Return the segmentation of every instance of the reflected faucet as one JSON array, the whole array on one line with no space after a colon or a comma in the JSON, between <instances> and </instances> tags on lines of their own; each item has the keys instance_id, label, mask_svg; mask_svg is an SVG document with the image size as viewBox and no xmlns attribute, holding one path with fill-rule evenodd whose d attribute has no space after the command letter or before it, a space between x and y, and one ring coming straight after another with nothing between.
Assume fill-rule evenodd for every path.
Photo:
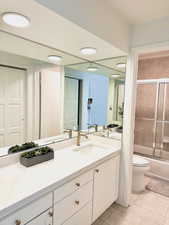
<instances>
[{"instance_id":1,"label":"reflected faucet","mask_svg":"<svg viewBox=\"0 0 169 225\"><path fill-rule=\"evenodd\" d=\"M80 146L81 138L83 136L87 139L88 139L88 135L84 133L83 134L80 130L76 131L78 132L77 139L77 146Z\"/></svg>"},{"instance_id":2,"label":"reflected faucet","mask_svg":"<svg viewBox=\"0 0 169 225\"><path fill-rule=\"evenodd\" d=\"M73 134L72 136L73 132L72 129L67 129L63 132L65 133L68 133L70 139L71 137L72 139Z\"/></svg>"},{"instance_id":3,"label":"reflected faucet","mask_svg":"<svg viewBox=\"0 0 169 225\"><path fill-rule=\"evenodd\" d=\"M88 127L89 129L93 127L95 128L95 132L98 132L98 125L96 124L92 124L94 125L89 125Z\"/></svg>"}]
</instances>

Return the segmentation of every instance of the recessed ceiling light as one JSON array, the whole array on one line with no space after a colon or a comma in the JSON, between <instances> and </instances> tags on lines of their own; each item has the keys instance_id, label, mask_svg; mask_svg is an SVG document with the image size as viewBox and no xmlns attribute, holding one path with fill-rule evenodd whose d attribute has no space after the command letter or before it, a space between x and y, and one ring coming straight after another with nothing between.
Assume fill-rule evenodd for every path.
<instances>
[{"instance_id":1,"label":"recessed ceiling light","mask_svg":"<svg viewBox=\"0 0 169 225\"><path fill-rule=\"evenodd\" d=\"M88 71L93 72L98 70L98 68L94 66L89 66L87 69Z\"/></svg>"},{"instance_id":2,"label":"recessed ceiling light","mask_svg":"<svg viewBox=\"0 0 169 225\"><path fill-rule=\"evenodd\" d=\"M117 74L112 74L113 79L114 78L117 78L121 76Z\"/></svg>"},{"instance_id":3,"label":"recessed ceiling light","mask_svg":"<svg viewBox=\"0 0 169 225\"><path fill-rule=\"evenodd\" d=\"M3 21L7 24L11 26L18 27L18 28L22 28L26 27L30 25L30 19L23 15L15 12L5 12L7 13L3 13L2 16Z\"/></svg>"},{"instance_id":4,"label":"recessed ceiling light","mask_svg":"<svg viewBox=\"0 0 169 225\"><path fill-rule=\"evenodd\" d=\"M87 55L91 55L96 54L97 50L94 48L90 47L87 47L83 48L80 50L82 54Z\"/></svg>"},{"instance_id":5,"label":"recessed ceiling light","mask_svg":"<svg viewBox=\"0 0 169 225\"><path fill-rule=\"evenodd\" d=\"M125 68L126 66L126 64L124 63L119 63L115 65L119 68Z\"/></svg>"},{"instance_id":6,"label":"recessed ceiling light","mask_svg":"<svg viewBox=\"0 0 169 225\"><path fill-rule=\"evenodd\" d=\"M59 63L62 59L62 57L61 56L53 55L49 55L48 57L48 61L55 64Z\"/></svg>"}]
</instances>

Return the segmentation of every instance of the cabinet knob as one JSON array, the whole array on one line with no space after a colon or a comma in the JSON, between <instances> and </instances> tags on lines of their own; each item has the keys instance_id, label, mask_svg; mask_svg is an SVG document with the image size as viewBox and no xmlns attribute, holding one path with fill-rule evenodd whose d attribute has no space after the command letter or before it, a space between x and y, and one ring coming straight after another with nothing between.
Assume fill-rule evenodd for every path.
<instances>
[{"instance_id":1,"label":"cabinet knob","mask_svg":"<svg viewBox=\"0 0 169 225\"><path fill-rule=\"evenodd\" d=\"M96 169L95 172L98 173L99 173L99 169Z\"/></svg>"},{"instance_id":2,"label":"cabinet knob","mask_svg":"<svg viewBox=\"0 0 169 225\"><path fill-rule=\"evenodd\" d=\"M50 217L53 217L53 212L49 211L49 213L48 213Z\"/></svg>"},{"instance_id":3,"label":"cabinet knob","mask_svg":"<svg viewBox=\"0 0 169 225\"><path fill-rule=\"evenodd\" d=\"M80 187L80 183L76 183L76 186L79 187Z\"/></svg>"},{"instance_id":4,"label":"cabinet knob","mask_svg":"<svg viewBox=\"0 0 169 225\"><path fill-rule=\"evenodd\" d=\"M75 201L76 205L79 205L80 203L80 201L76 201L78 200Z\"/></svg>"},{"instance_id":5,"label":"cabinet knob","mask_svg":"<svg viewBox=\"0 0 169 225\"><path fill-rule=\"evenodd\" d=\"M15 223L15 225L21 225L21 220L16 220Z\"/></svg>"}]
</instances>

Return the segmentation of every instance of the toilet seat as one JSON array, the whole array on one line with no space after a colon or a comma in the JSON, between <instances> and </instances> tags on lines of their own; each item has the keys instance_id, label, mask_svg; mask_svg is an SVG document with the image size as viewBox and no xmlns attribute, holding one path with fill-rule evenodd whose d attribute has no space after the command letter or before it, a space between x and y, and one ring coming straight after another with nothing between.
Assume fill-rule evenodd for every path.
<instances>
[{"instance_id":1,"label":"toilet seat","mask_svg":"<svg viewBox=\"0 0 169 225\"><path fill-rule=\"evenodd\" d=\"M142 157L135 155L133 155L133 166L140 167L144 167L149 166L150 162Z\"/></svg>"}]
</instances>

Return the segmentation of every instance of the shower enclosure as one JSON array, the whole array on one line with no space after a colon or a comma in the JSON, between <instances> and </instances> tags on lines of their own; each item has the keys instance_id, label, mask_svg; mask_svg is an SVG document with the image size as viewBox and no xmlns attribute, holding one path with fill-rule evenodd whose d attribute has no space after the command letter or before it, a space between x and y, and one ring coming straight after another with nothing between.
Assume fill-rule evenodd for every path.
<instances>
[{"instance_id":1,"label":"shower enclosure","mask_svg":"<svg viewBox=\"0 0 169 225\"><path fill-rule=\"evenodd\" d=\"M137 91L136 106L135 129L135 134L134 145L135 143L134 151L142 155L154 158L165 160L169 160L169 79L156 79L158 80L152 79L154 80L137 80Z\"/></svg>"}]
</instances>

